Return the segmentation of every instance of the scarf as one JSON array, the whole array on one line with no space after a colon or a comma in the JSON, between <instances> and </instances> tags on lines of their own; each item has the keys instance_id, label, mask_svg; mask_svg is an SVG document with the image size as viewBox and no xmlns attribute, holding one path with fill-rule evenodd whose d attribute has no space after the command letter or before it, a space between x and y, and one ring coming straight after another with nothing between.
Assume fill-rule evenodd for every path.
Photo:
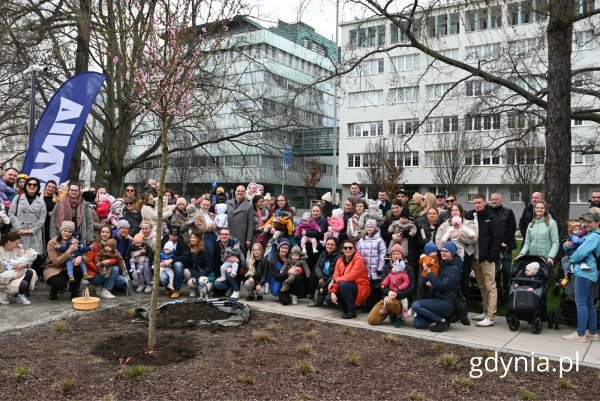
<instances>
[{"instance_id":1,"label":"scarf","mask_svg":"<svg viewBox=\"0 0 600 401\"><path fill-rule=\"evenodd\" d=\"M73 221L72 208L77 208L76 224L76 230L79 230L83 221L83 207L81 207L82 198L80 195L77 199L73 200L67 195L60 199L54 209L53 213L55 213L55 225L59 230L63 221Z\"/></svg>"}]
</instances>

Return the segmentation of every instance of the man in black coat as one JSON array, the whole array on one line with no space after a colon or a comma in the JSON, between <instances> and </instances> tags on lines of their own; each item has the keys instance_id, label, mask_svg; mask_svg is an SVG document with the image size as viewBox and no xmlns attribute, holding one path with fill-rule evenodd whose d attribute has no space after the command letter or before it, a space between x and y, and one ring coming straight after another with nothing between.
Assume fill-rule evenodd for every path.
<instances>
[{"instance_id":1,"label":"man in black coat","mask_svg":"<svg viewBox=\"0 0 600 401\"><path fill-rule=\"evenodd\" d=\"M496 263L499 259L503 232L498 216L492 212L490 206L487 205L485 195L479 193L473 196L473 204L474 210L468 213L467 219L475 221L478 233L478 240L475 254L472 260L472 268L475 274L477 283L483 299L483 313L475 316L471 319L478 321L476 326L483 327L493 326L494 322L493 320L497 309L497 292L495 278L495 269Z\"/></svg>"},{"instance_id":2,"label":"man in black coat","mask_svg":"<svg viewBox=\"0 0 600 401\"><path fill-rule=\"evenodd\" d=\"M502 285L501 302L503 302L507 299L509 290L509 284L512 267L512 250L516 249L517 245L515 236L516 228L516 219L513 210L502 205L503 198L500 193L493 193L491 196L491 211L499 217L500 221L500 225L502 229L501 258L502 269L497 276L497 281L500 281L500 274L502 274Z\"/></svg>"},{"instance_id":3,"label":"man in black coat","mask_svg":"<svg viewBox=\"0 0 600 401\"><path fill-rule=\"evenodd\" d=\"M534 208L536 203L544 200L542 192L534 192L531 196L531 203L524 209L521 217L519 223L519 229L523 238L523 243L525 242L526 232L529 225L532 222L534 214Z\"/></svg>"}]
</instances>

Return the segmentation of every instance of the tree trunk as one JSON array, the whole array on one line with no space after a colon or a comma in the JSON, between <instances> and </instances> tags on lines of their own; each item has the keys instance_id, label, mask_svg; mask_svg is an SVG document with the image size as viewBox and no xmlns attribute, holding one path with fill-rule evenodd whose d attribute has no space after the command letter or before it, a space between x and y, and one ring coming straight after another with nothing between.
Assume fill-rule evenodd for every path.
<instances>
[{"instance_id":1,"label":"tree trunk","mask_svg":"<svg viewBox=\"0 0 600 401\"><path fill-rule=\"evenodd\" d=\"M551 89L548 94L548 102L547 115L545 123L546 139L545 172L544 180L547 203L558 225L560 238L566 238L566 227L565 223L568 218L571 170L571 101L570 88L572 44L572 25L571 18L573 11L572 1L552 0L549 4L549 19L547 35L548 47L548 83L547 87Z\"/></svg>"},{"instance_id":2,"label":"tree trunk","mask_svg":"<svg viewBox=\"0 0 600 401\"><path fill-rule=\"evenodd\" d=\"M168 128L167 119L163 117L161 131L161 165L160 182L158 194L157 217L157 225L156 229L157 241L154 258L153 291L151 296L151 300L149 318L148 347L148 353L156 353L157 338L156 333L157 306L158 300L160 273L160 257L162 233L163 198L167 168L168 148L167 138Z\"/></svg>"},{"instance_id":3,"label":"tree trunk","mask_svg":"<svg viewBox=\"0 0 600 401\"><path fill-rule=\"evenodd\" d=\"M89 0L79 0L79 8L77 37L76 41L77 45L76 51L75 70L75 74L88 71L90 54L89 47L89 42L91 21L91 17ZM82 132L76 145L73 155L68 179L72 182L79 182L81 167L81 159L84 136Z\"/></svg>"}]
</instances>

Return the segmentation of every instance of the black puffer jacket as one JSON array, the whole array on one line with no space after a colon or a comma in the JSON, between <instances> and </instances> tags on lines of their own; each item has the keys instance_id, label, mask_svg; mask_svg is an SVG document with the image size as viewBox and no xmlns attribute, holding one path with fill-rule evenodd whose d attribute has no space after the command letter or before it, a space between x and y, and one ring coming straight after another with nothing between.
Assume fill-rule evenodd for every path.
<instances>
[{"instance_id":1,"label":"black puffer jacket","mask_svg":"<svg viewBox=\"0 0 600 401\"><path fill-rule=\"evenodd\" d=\"M340 252L336 251L330 254L325 251L320 254L318 259L315 265L314 272L316 279L324 279L326 280L333 276L334 271L336 263L340 256ZM326 275L324 271L325 263L329 260L329 269Z\"/></svg>"},{"instance_id":2,"label":"black puffer jacket","mask_svg":"<svg viewBox=\"0 0 600 401\"><path fill-rule=\"evenodd\" d=\"M477 220L476 224L478 228L478 248L479 260L486 260L492 263L499 261L503 230L501 226L499 217L491 211L490 205L486 205L482 211L477 213L473 210L468 212L467 219L471 220L475 220L475 213L477 216Z\"/></svg>"},{"instance_id":3,"label":"black puffer jacket","mask_svg":"<svg viewBox=\"0 0 600 401\"><path fill-rule=\"evenodd\" d=\"M270 261L266 257L262 257L260 261L256 265L254 274L251 276L246 275L244 278L245 282L248 278L252 277L257 285L264 286L267 281L268 274L270 270L274 267Z\"/></svg>"},{"instance_id":4,"label":"black puffer jacket","mask_svg":"<svg viewBox=\"0 0 600 401\"><path fill-rule=\"evenodd\" d=\"M500 221L500 225L503 231L502 240L501 242L507 244L507 250L512 250L517 248L517 245L515 237L516 227L516 219L513 211L509 208L503 206L497 207L499 208L490 207L490 210L499 217Z\"/></svg>"}]
</instances>

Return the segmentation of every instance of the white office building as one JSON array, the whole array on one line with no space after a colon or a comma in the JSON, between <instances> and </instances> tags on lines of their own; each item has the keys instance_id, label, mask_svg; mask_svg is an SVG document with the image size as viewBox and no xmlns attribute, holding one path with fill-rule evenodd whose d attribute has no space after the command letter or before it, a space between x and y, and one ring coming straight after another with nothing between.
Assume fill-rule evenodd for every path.
<instances>
[{"instance_id":1,"label":"white office building","mask_svg":"<svg viewBox=\"0 0 600 401\"><path fill-rule=\"evenodd\" d=\"M463 164L472 167L473 173L459 199L465 205L477 191L489 195L497 191L504 195L504 204L520 214L523 207L516 182L509 169L525 165L531 173L544 170L544 144L543 113L533 108L524 111L506 106L517 103L520 99L505 88L471 77L464 71L437 61L414 48L398 46L391 50L372 54L352 73L344 77L342 86L344 93L340 113L340 183L346 196L352 182L361 182L361 173L370 162L364 151L370 143L384 144L385 149L396 154L396 163L405 166L401 182L408 191L445 193L447 189L436 173L436 165L448 137L461 139ZM545 87L543 76L547 69L545 35L547 17L533 10L543 8L544 0L528 0L511 2L445 2L416 18L411 30L428 46L448 57L466 62L506 78L531 91ZM573 142L571 188L571 216L579 216L586 206L592 189L600 189L600 174L595 168L597 156L581 153L588 141L598 138L597 125L582 121L572 121ZM401 30L385 19L351 20L341 24L343 61L348 63L377 49L408 43ZM596 66L600 54L598 42L588 21L576 25L573 34L573 69ZM596 72L577 75L573 82L574 86L585 87L597 79ZM591 107L594 102L582 95L573 95L573 103L580 107ZM579 12L595 7L594 2L581 1ZM520 143L506 140L530 131ZM370 188L369 197L375 197L374 188Z\"/></svg>"},{"instance_id":2,"label":"white office building","mask_svg":"<svg viewBox=\"0 0 600 401\"><path fill-rule=\"evenodd\" d=\"M212 119L213 129L228 133L242 132L250 128L248 120L243 117L251 114L273 127L278 121L293 122L275 130L252 133L236 139L235 143L225 143L200 149L193 153L185 152L171 157L166 185L182 193L181 182L188 180L186 194L196 195L210 189L211 183L215 181L227 191L232 191L237 184L255 182L263 184L267 193L278 194L283 189L295 205L303 208L309 201L332 189L334 93L332 83L325 82L309 86L319 79L331 75L336 51L335 43L318 34L313 28L301 22L290 24L280 21L276 27L266 28L249 18L238 15L228 26L228 39L224 40L212 61L215 71L227 68L227 76L236 83L236 92L229 91L229 99ZM156 160L145 164L144 168L129 174L125 182L141 182L144 172L157 170L160 163ZM315 165L324 173L315 188L307 189L304 178ZM291 149L291 165L285 170L282 150ZM132 155L144 150L148 144L141 140L134 144ZM248 108L243 116L240 112L240 108ZM178 162L185 162L182 167L177 167Z\"/></svg>"}]
</instances>

